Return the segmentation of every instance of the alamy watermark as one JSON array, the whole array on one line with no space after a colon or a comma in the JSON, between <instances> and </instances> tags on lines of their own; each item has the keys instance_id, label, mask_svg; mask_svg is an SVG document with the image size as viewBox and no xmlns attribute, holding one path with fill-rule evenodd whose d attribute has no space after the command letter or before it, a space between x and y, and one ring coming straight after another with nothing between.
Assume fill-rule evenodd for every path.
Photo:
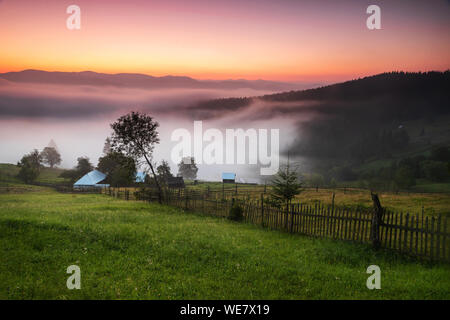
<instances>
[{"instance_id":1,"label":"alamy watermark","mask_svg":"<svg viewBox=\"0 0 450 320\"><path fill-rule=\"evenodd\" d=\"M76 289L81 289L81 271L79 266L75 265L71 265L67 268L66 273L71 274L68 278L66 282L66 285L69 290Z\"/></svg>"},{"instance_id":2,"label":"alamy watermark","mask_svg":"<svg viewBox=\"0 0 450 320\"><path fill-rule=\"evenodd\" d=\"M371 274L368 278L366 282L366 285L369 290L377 289L381 289L381 270L379 266L375 265L371 265L367 268L366 273Z\"/></svg>"},{"instance_id":3,"label":"alamy watermark","mask_svg":"<svg viewBox=\"0 0 450 320\"><path fill-rule=\"evenodd\" d=\"M372 14L367 18L366 23L366 25L369 30L372 30L377 29L377 30L381 29L381 10L379 6L377 5L369 5L366 10L367 15L368 14Z\"/></svg>"},{"instance_id":4,"label":"alamy watermark","mask_svg":"<svg viewBox=\"0 0 450 320\"><path fill-rule=\"evenodd\" d=\"M184 128L179 128L173 131L171 137L171 141L178 142L173 148L171 154L171 160L175 163L179 163L182 161L190 161L191 157L193 156L197 164L220 165L224 164L231 165L242 164L257 165L261 165L260 172L261 175L272 175L278 172L279 166L279 129L255 129L251 128L246 130L242 129L225 129L225 135L221 130L214 128L209 128L203 132L203 125L202 121L194 121L193 136L190 131Z\"/></svg>"},{"instance_id":5,"label":"alamy watermark","mask_svg":"<svg viewBox=\"0 0 450 320\"><path fill-rule=\"evenodd\" d=\"M71 15L66 19L66 27L70 30L81 30L81 8L77 5L73 4L66 7L66 13ZM369 30L377 30L381 29L381 8L377 5L369 5L366 10L366 13L371 15L366 19L366 25Z\"/></svg>"},{"instance_id":6,"label":"alamy watermark","mask_svg":"<svg viewBox=\"0 0 450 320\"><path fill-rule=\"evenodd\" d=\"M69 5L66 10L66 13L71 15L67 18L66 23L66 27L70 30L77 30L81 29L81 10L79 6L77 5Z\"/></svg>"}]
</instances>

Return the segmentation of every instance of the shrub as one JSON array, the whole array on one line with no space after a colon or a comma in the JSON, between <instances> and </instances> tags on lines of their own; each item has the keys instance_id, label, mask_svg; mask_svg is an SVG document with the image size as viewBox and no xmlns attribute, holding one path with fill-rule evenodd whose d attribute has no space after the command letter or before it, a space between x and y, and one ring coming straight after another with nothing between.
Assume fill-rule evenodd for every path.
<instances>
[{"instance_id":1,"label":"shrub","mask_svg":"<svg viewBox=\"0 0 450 320\"><path fill-rule=\"evenodd\" d=\"M229 212L228 219L235 221L242 221L244 217L243 213L243 209L237 204L235 203L231 208Z\"/></svg>"},{"instance_id":2,"label":"shrub","mask_svg":"<svg viewBox=\"0 0 450 320\"><path fill-rule=\"evenodd\" d=\"M38 151L39 150L35 150L28 154L23 156L19 163L17 165L21 168L18 174L18 178L22 180L26 183L31 183L36 180L40 173L41 167L41 163L42 159Z\"/></svg>"}]
</instances>

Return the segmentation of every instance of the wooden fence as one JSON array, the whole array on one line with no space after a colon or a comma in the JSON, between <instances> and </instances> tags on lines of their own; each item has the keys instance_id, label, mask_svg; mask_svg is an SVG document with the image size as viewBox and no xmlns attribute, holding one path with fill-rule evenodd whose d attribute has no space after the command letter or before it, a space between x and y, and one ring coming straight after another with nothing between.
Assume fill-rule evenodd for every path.
<instances>
[{"instance_id":1,"label":"wooden fence","mask_svg":"<svg viewBox=\"0 0 450 320\"><path fill-rule=\"evenodd\" d=\"M443 261L450 262L450 237L447 220L448 216L424 216L424 214L397 213L380 208L382 210L354 210L317 204L312 206L299 203L291 204L288 211L268 205L264 198L264 194L257 200L242 198L222 198L220 193L210 193L185 189L164 190L163 200L165 204L175 206L183 209L221 217L227 217L233 204L239 205L243 210L243 221L260 225L267 228L318 237L372 244L376 248L380 247L394 250L411 255L434 261ZM111 196L127 200L136 200L154 202L158 202L158 191L154 189L138 189L134 192L124 188L105 188L102 192Z\"/></svg>"}]
</instances>

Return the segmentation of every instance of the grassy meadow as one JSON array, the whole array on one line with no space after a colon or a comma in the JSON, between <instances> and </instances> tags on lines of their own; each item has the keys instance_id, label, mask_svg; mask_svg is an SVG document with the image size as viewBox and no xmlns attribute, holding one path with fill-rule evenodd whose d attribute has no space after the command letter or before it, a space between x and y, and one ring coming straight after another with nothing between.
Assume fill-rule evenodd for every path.
<instances>
[{"instance_id":1,"label":"grassy meadow","mask_svg":"<svg viewBox=\"0 0 450 320\"><path fill-rule=\"evenodd\" d=\"M431 216L435 216L439 214L450 215L450 193L425 193L403 192L394 193L392 192L378 192L382 206L393 211L415 214L419 214L423 211L425 215ZM326 205L332 205L333 193L335 194L334 205L342 208L361 209L369 209L373 207L370 191L368 190L356 188L337 188L333 189L329 188L303 188L301 193L295 197L294 201L309 205L313 205L319 203ZM237 189L240 197L255 199L260 199L261 193L264 193L264 185L250 185L238 184ZM199 190L205 192L209 189L212 192L216 192L220 197L222 194L222 184L218 182L209 182L196 185L189 185L189 189ZM226 197L232 197L235 190L235 184L225 184L225 193ZM270 193L270 186L266 186L266 194Z\"/></svg>"},{"instance_id":2,"label":"grassy meadow","mask_svg":"<svg viewBox=\"0 0 450 320\"><path fill-rule=\"evenodd\" d=\"M61 194L41 187L33 192L0 194L0 299L450 299L450 266L442 264L430 264L384 251L375 252L369 246L330 240L322 240L266 230L254 225L231 222L225 219L184 212L176 208L140 202L119 200L103 195L89 195ZM73 263L81 267L81 290L68 290L66 268ZM373 263L381 267L381 290L368 290L366 268Z\"/></svg>"},{"instance_id":3,"label":"grassy meadow","mask_svg":"<svg viewBox=\"0 0 450 320\"><path fill-rule=\"evenodd\" d=\"M398 212L421 213L423 208L425 215L432 215L443 214L450 215L450 195L443 193L397 193L380 192L379 195L381 204L388 209ZM317 191L314 189L305 189L297 198L300 202L312 204L317 201L327 204L331 204L333 191L335 194L335 205L347 208L373 208L372 200L370 195L370 191L359 189L348 189L344 191L343 189L320 189Z\"/></svg>"}]
</instances>

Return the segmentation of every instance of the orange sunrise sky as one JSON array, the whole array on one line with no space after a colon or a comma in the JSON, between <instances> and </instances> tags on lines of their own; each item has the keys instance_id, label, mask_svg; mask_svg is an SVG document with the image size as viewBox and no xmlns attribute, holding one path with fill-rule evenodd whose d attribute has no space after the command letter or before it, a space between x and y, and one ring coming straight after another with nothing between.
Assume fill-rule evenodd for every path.
<instances>
[{"instance_id":1,"label":"orange sunrise sky","mask_svg":"<svg viewBox=\"0 0 450 320\"><path fill-rule=\"evenodd\" d=\"M290 81L312 80L335 81L395 70L414 71L445 70L450 68L449 16L450 6L448 1L359 1L156 1L32 0L0 0L0 72L36 69L51 71L92 71L110 73L128 72L155 75L185 75L200 79L225 79L229 78L268 79ZM375 3L381 7L381 30L369 30L366 26L366 7ZM68 15L65 8L76 3L81 9L81 30L70 30L65 26Z\"/></svg>"}]
</instances>

